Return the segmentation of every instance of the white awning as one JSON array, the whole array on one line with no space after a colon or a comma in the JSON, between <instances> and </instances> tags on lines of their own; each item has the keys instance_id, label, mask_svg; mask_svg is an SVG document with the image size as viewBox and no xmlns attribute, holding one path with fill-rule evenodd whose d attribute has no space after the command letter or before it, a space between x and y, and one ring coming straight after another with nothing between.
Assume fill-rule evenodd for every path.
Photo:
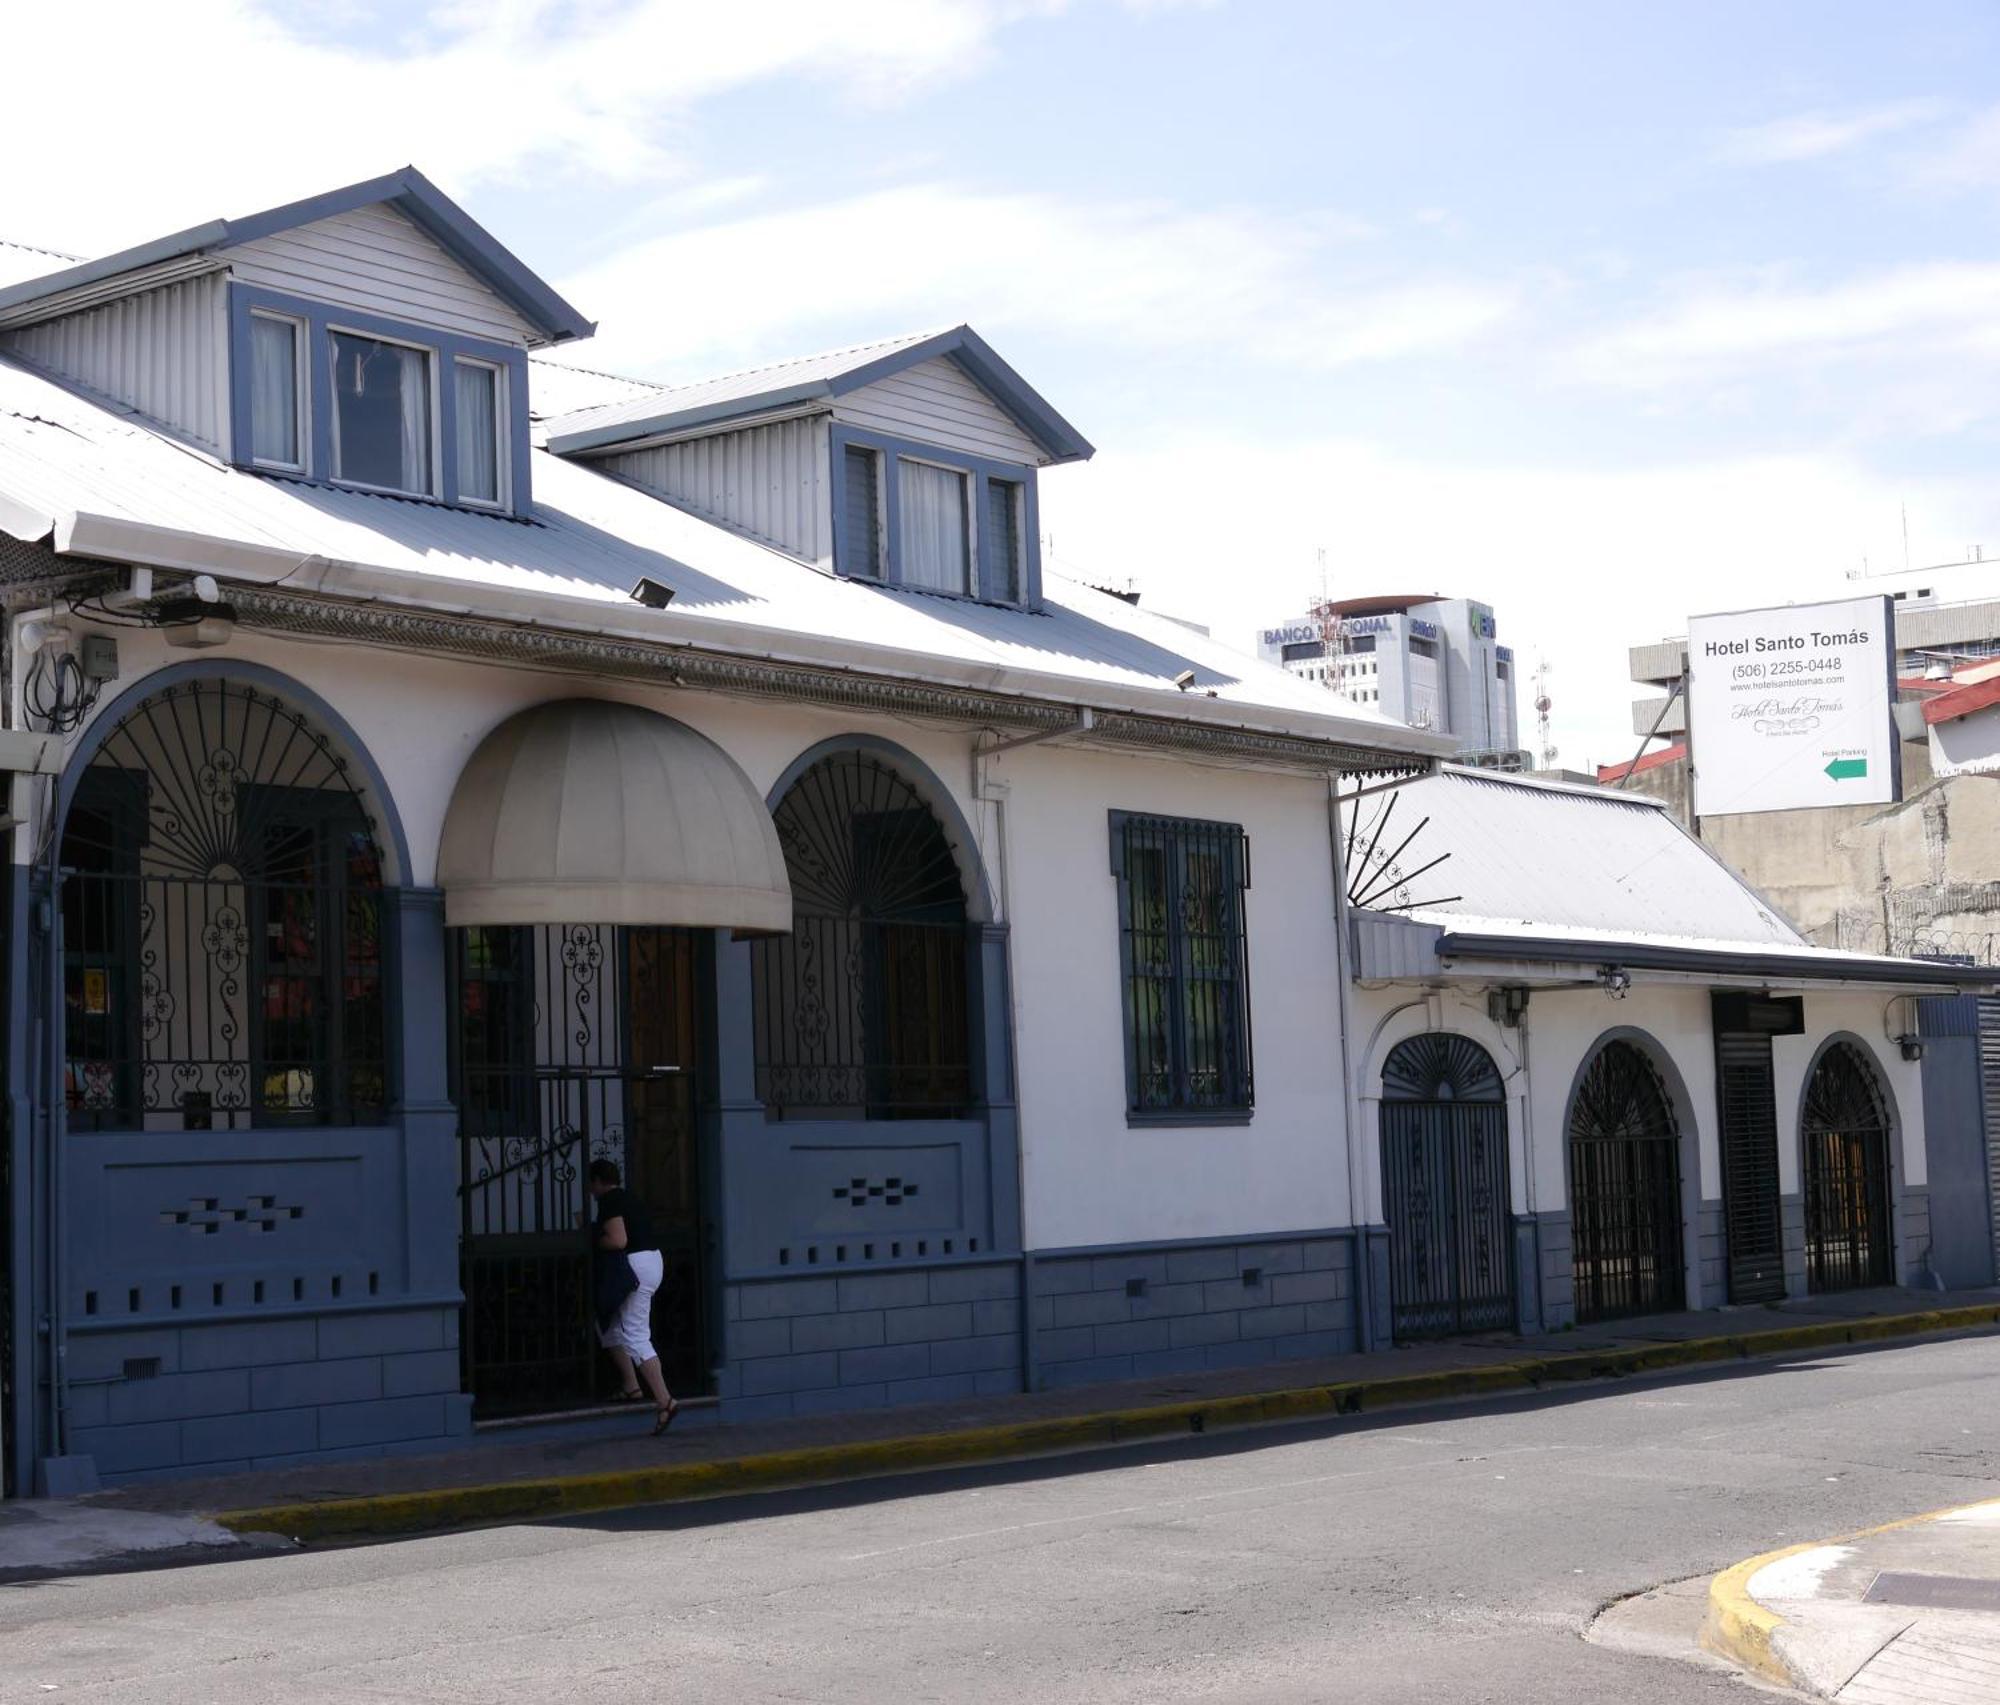
<instances>
[{"instance_id":1,"label":"white awning","mask_svg":"<svg viewBox=\"0 0 2000 1705\"><path fill-rule=\"evenodd\" d=\"M487 735L462 771L446 816L437 868L449 925L615 924L720 927L761 934L790 931L793 906L784 859L769 811L740 767L714 742L677 721L639 706L572 698L539 705L514 715Z\"/></svg>"}]
</instances>

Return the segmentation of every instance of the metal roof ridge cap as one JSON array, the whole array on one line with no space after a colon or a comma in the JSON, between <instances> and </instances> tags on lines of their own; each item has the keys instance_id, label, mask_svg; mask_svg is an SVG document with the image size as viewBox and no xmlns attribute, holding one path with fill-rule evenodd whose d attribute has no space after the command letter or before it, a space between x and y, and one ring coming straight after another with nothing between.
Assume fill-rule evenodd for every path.
<instances>
[{"instance_id":1,"label":"metal roof ridge cap","mask_svg":"<svg viewBox=\"0 0 2000 1705\"><path fill-rule=\"evenodd\" d=\"M1667 802L1653 796L1641 794L1626 794L1605 784L1579 783L1458 763L1444 763L1438 773L1529 790L1577 797L1605 804L1633 804L1664 812L1669 809Z\"/></svg>"}]
</instances>

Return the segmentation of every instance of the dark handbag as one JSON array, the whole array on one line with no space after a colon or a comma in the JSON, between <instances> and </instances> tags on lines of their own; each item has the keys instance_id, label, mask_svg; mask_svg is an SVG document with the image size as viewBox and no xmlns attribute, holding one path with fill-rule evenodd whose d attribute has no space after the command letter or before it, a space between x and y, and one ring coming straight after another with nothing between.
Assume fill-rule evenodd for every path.
<instances>
[{"instance_id":1,"label":"dark handbag","mask_svg":"<svg viewBox=\"0 0 2000 1705\"><path fill-rule=\"evenodd\" d=\"M624 1251L599 1248L594 1253L593 1276L593 1294L596 1314L600 1330L608 1330L621 1311L624 1300L639 1288L638 1280Z\"/></svg>"}]
</instances>

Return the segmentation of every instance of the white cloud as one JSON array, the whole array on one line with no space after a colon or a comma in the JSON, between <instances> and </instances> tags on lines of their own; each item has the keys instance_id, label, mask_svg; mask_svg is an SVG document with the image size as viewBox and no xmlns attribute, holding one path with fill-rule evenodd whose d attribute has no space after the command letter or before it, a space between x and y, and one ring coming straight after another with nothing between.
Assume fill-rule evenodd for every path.
<instances>
[{"instance_id":1,"label":"white cloud","mask_svg":"<svg viewBox=\"0 0 2000 1705\"><path fill-rule=\"evenodd\" d=\"M793 74L865 99L885 99L972 69L997 29L1023 9L997 0L869 0L867 28L855 28L852 10L816 0L732 0L722 7L663 0L577 7L555 0L515 0L443 10L388 36L381 52L298 32L270 5L248 0L103 0L98 5L20 7L8 20L9 134L49 144L30 171L18 159L0 189L0 235L94 252L221 214L239 214L413 161L455 192L549 167L623 181L670 179L683 170L676 128L698 101ZM65 68L88 65L86 100Z\"/></svg>"},{"instance_id":2,"label":"white cloud","mask_svg":"<svg viewBox=\"0 0 2000 1705\"><path fill-rule=\"evenodd\" d=\"M1300 611L1319 590L1315 551L1324 546L1334 595L1428 590L1491 601L1525 687L1540 655L1551 661L1555 736L1566 766L1629 759L1638 743L1631 729L1627 647L1683 632L1690 613L1854 594L1847 570L1901 561L1900 503L1909 502L1919 561L1958 556L1967 540L2000 538L2000 490L1989 480L1916 479L1893 484L1840 456L1757 457L1616 471L1575 466L1437 465L1338 439L1272 446L1200 439L1142 455L1106 447L1092 463L1044 475L1041 512L1062 571L1106 585L1136 580L1145 606L1207 623L1222 639L1247 647L1256 628ZM1530 694L1521 690L1523 743L1533 744ZM1983 589L2000 592L2000 562Z\"/></svg>"},{"instance_id":3,"label":"white cloud","mask_svg":"<svg viewBox=\"0 0 2000 1705\"><path fill-rule=\"evenodd\" d=\"M1926 99L1908 101L1841 113L1815 112L1800 114L1733 131L1725 137L1717 152L1720 159L1747 164L1799 163L1846 152L1868 142L1936 121L1946 110L1943 102Z\"/></svg>"},{"instance_id":4,"label":"white cloud","mask_svg":"<svg viewBox=\"0 0 2000 1705\"><path fill-rule=\"evenodd\" d=\"M1747 284L1693 286L1660 311L1586 341L1577 352L1577 367L1588 377L1616 385L1647 386L1695 382L1760 361L1888 357L1912 375L1926 360L2000 357L1993 328L2000 323L2000 262L1936 262L1885 269L1821 288L1799 287L1771 274Z\"/></svg>"},{"instance_id":5,"label":"white cloud","mask_svg":"<svg viewBox=\"0 0 2000 1705\"><path fill-rule=\"evenodd\" d=\"M1320 268L1361 229L1332 217L1276 219L1230 210L1193 211L1160 205L1101 205L1042 194L974 192L931 183L884 190L832 203L680 231L643 242L560 284L604 326L593 357L607 364L688 375L799 352L858 327L873 335L967 320L990 330L1027 322L1043 333L1107 340L1131 347L1179 347L1232 352L1314 369L1415 355L1463 344L1510 314L1515 296L1506 285L1435 278L1333 291L1319 281Z\"/></svg>"},{"instance_id":6,"label":"white cloud","mask_svg":"<svg viewBox=\"0 0 2000 1705\"><path fill-rule=\"evenodd\" d=\"M1920 187L1958 192L1988 190L2000 185L2000 107L1975 115L1956 129L1933 154L1919 163L1912 177Z\"/></svg>"}]
</instances>

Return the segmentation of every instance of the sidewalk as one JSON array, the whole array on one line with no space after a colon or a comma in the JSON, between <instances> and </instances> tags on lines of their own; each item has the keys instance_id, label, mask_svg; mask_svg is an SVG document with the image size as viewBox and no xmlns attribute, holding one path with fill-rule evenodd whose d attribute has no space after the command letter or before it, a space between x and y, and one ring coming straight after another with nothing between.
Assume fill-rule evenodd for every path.
<instances>
[{"instance_id":1,"label":"sidewalk","mask_svg":"<svg viewBox=\"0 0 2000 1705\"><path fill-rule=\"evenodd\" d=\"M1766 1678L1845 1705L1985 1705L2000 1697L2000 1499L1888 1525L1835 1543L1794 1547L1746 1561L1711 1582L1703 1642L1711 1650Z\"/></svg>"},{"instance_id":2,"label":"sidewalk","mask_svg":"<svg viewBox=\"0 0 2000 1705\"><path fill-rule=\"evenodd\" d=\"M530 1430L491 1430L454 1451L125 1486L86 1500L101 1511L214 1516L227 1529L307 1539L387 1535L484 1522L518 1520L1018 1458L1254 1425L1371 1413L1398 1405L1532 1392L1555 1386L1761 1357L1794 1355L1942 1331L1979 1331L2000 1326L2000 1289L1953 1293L1885 1289L1758 1307L1676 1314L1526 1338L1504 1335L1213 1373L820 1417L721 1425L712 1410L689 1406L669 1436L650 1438L650 1415L625 1412ZM9 1567L0 1531L0 1571Z\"/></svg>"}]
</instances>

